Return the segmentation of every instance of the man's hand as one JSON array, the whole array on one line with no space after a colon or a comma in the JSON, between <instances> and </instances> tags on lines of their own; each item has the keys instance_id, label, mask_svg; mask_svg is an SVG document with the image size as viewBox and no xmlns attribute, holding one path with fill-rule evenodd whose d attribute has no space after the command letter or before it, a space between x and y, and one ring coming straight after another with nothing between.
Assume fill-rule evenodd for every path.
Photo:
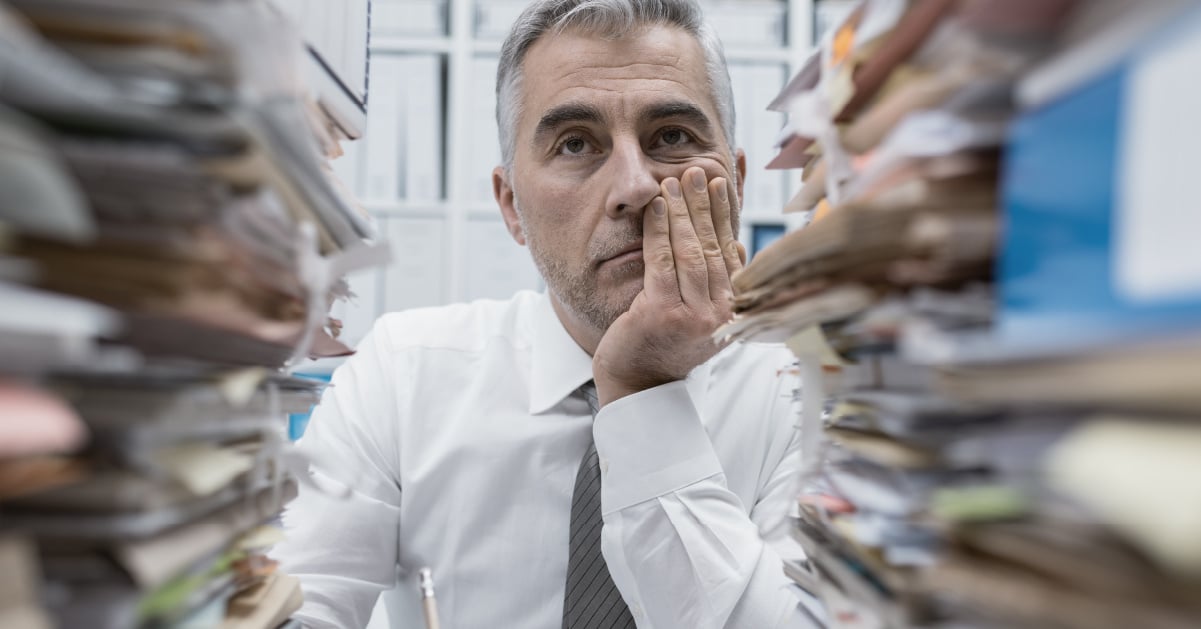
<instances>
[{"instance_id":1,"label":"man's hand","mask_svg":"<svg viewBox=\"0 0 1201 629\"><path fill-rule=\"evenodd\" d=\"M726 178L708 180L702 168L694 167L685 171L681 181L671 177L661 182L661 196L654 199L644 216L643 254L645 265L644 286L627 312L619 317L602 338L593 359L593 372L601 405L625 396L686 377L691 370L714 355L722 347L712 340L713 331L731 318L732 290L729 277L745 263L745 249L734 238L731 207L738 202L734 185Z\"/></svg>"}]
</instances>

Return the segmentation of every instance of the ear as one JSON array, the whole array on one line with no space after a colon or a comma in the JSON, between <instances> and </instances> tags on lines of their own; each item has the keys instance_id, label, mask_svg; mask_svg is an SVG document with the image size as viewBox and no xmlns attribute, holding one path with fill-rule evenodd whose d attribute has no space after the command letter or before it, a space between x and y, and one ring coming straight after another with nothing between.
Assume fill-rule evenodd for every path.
<instances>
[{"instance_id":1,"label":"ear","mask_svg":"<svg viewBox=\"0 0 1201 629\"><path fill-rule=\"evenodd\" d=\"M515 196L513 188L503 167L498 166L493 170L492 179L494 196L499 206L507 229L514 240L520 245L524 246L526 242L524 233L515 203Z\"/></svg>"},{"instance_id":2,"label":"ear","mask_svg":"<svg viewBox=\"0 0 1201 629\"><path fill-rule=\"evenodd\" d=\"M737 191L739 203L741 209L744 196L744 186L747 174L747 165L746 154L744 150L740 148L735 151L735 165L737 173Z\"/></svg>"}]
</instances>

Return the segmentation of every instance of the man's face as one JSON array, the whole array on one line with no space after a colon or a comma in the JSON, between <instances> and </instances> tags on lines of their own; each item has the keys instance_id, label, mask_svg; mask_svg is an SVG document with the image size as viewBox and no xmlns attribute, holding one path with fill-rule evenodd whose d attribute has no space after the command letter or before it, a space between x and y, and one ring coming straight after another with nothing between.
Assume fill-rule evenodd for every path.
<instances>
[{"instance_id":1,"label":"man's face","mask_svg":"<svg viewBox=\"0 0 1201 629\"><path fill-rule=\"evenodd\" d=\"M724 137L708 81L702 49L693 37L677 28L658 26L635 31L616 41L570 32L542 37L528 51L523 64L522 107L518 124L511 181L498 174L493 179L509 231L519 243L527 244L553 295L579 318L601 332L626 310L642 288L644 267L641 249L643 214L665 178L681 176L691 166L703 167L709 179L719 176L742 183L734 168L745 171L745 160L740 151L736 159Z\"/></svg>"}]
</instances>

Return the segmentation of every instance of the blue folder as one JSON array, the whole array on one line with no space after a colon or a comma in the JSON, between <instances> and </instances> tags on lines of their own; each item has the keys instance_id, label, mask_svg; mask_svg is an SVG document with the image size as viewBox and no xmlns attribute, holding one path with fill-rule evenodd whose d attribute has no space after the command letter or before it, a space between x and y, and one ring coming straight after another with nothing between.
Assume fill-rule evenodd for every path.
<instances>
[{"instance_id":1,"label":"blue folder","mask_svg":"<svg viewBox=\"0 0 1201 629\"><path fill-rule=\"evenodd\" d=\"M1074 345L1103 343L1159 334L1201 331L1201 287L1161 297L1133 296L1118 281L1118 227L1120 214L1140 210L1123 206L1122 185L1126 185L1128 132L1133 72L1182 41L1201 42L1201 11L1190 11L1142 43L1101 74L1056 99L1019 115L1010 129L1001 186L1005 233L998 265L1000 311L997 340L1028 346L1041 343ZM1201 186L1201 148L1191 154L1198 164L1193 181L1171 183L1175 186ZM1180 120L1181 129L1199 129L1201 109L1190 119ZM1181 78L1182 85L1195 85L1201 78L1201 67ZM1194 255L1201 256L1201 236L1198 232ZM1201 206L1188 211L1201 212Z\"/></svg>"}]
</instances>

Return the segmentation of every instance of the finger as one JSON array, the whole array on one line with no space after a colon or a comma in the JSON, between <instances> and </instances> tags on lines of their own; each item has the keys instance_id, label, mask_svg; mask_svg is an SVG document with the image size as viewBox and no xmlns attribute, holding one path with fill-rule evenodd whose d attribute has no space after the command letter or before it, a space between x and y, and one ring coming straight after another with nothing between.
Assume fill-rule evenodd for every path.
<instances>
[{"instance_id":1,"label":"finger","mask_svg":"<svg viewBox=\"0 0 1201 629\"><path fill-rule=\"evenodd\" d=\"M675 258L670 239L668 214L666 201L661 197L655 197L644 214L643 245L644 269L644 291L649 299L664 302L676 303L681 300L675 264Z\"/></svg>"},{"instance_id":2,"label":"finger","mask_svg":"<svg viewBox=\"0 0 1201 629\"><path fill-rule=\"evenodd\" d=\"M707 305L710 299L708 289L708 276L703 252L693 226L686 200L683 196L681 182L675 178L666 178L661 185L662 191L667 202L667 211L669 222L669 232L681 299L684 303L698 306Z\"/></svg>"},{"instance_id":3,"label":"finger","mask_svg":"<svg viewBox=\"0 0 1201 629\"><path fill-rule=\"evenodd\" d=\"M684 175L685 198L690 211L690 217L705 259L707 272L709 296L712 301L724 304L729 301L732 291L720 244L714 226L712 211L714 205L711 201L707 177L703 169L694 167L687 170Z\"/></svg>"},{"instance_id":4,"label":"finger","mask_svg":"<svg viewBox=\"0 0 1201 629\"><path fill-rule=\"evenodd\" d=\"M722 178L715 178L709 185L710 196L713 200L713 222L727 271L730 276L742 268L743 264L738 249L738 242L734 236L733 223L737 214L737 199L735 186L728 179Z\"/></svg>"}]
</instances>

